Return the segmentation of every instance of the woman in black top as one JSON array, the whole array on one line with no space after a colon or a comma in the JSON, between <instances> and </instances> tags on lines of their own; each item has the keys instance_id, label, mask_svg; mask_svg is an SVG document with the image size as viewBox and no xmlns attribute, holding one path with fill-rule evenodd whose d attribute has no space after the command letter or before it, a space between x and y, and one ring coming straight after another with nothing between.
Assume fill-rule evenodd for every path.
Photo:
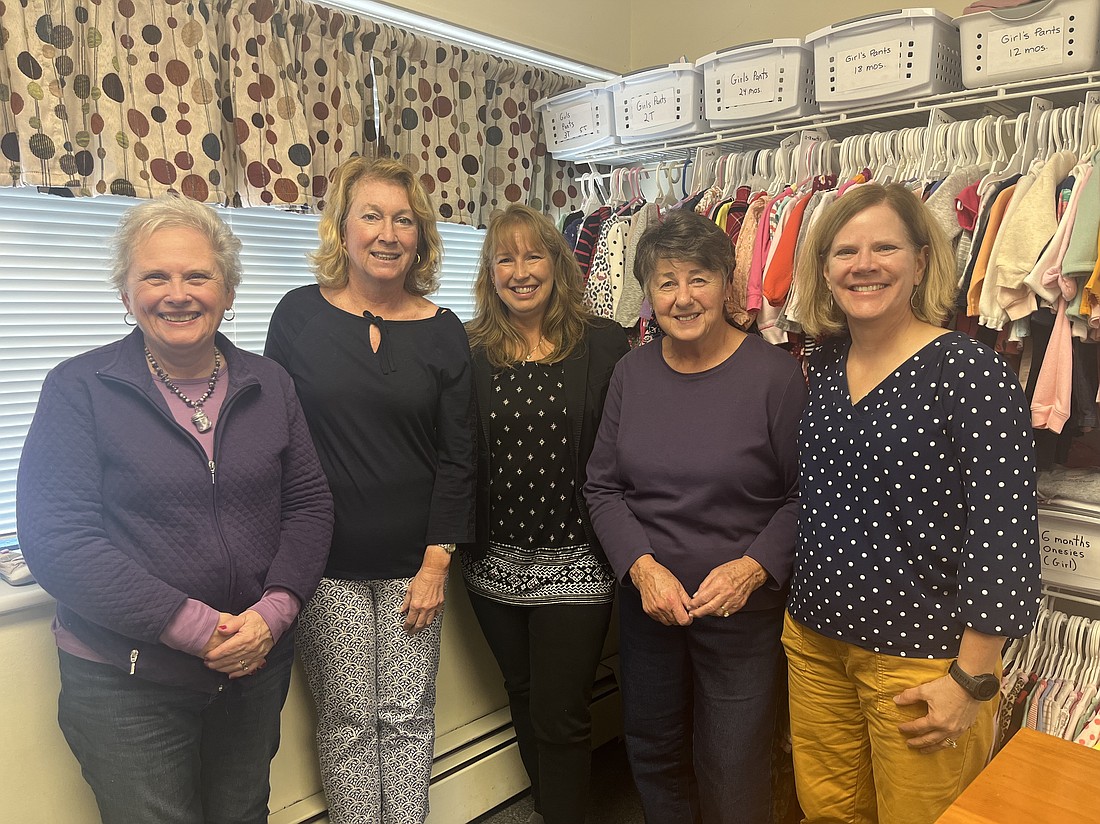
<instances>
[{"instance_id":1,"label":"woman in black top","mask_svg":"<svg viewBox=\"0 0 1100 824\"><path fill-rule=\"evenodd\" d=\"M441 246L428 198L412 173L397 161L356 158L342 165L335 176L319 227L321 246L312 257L319 285L295 289L283 298L272 319L265 352L291 373L334 497L336 523L329 562L316 596L302 611L301 651L318 712L318 743L323 781L331 822L423 822L428 812L428 786L433 756L435 687L446 576L455 543L472 538L474 461L471 382L466 338L460 320L423 297L436 289Z\"/></svg>"},{"instance_id":2,"label":"woman in black top","mask_svg":"<svg viewBox=\"0 0 1100 824\"><path fill-rule=\"evenodd\" d=\"M477 539L462 551L463 571L473 608L503 673L522 760L531 780L536 818L553 824L583 821L590 769L591 725L589 706L595 674L611 614L614 579L592 530L581 490L612 369L628 348L624 330L614 323L591 317L582 305L583 279L571 252L550 220L527 207L514 205L491 223L484 244L476 286L477 316L469 325L478 413Z\"/></svg>"}]
</instances>

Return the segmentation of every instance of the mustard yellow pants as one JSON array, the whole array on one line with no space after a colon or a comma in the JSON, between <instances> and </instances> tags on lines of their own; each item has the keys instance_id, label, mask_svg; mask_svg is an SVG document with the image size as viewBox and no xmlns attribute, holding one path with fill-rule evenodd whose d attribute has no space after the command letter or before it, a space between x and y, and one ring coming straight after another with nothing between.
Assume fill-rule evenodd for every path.
<instances>
[{"instance_id":1,"label":"mustard yellow pants","mask_svg":"<svg viewBox=\"0 0 1100 824\"><path fill-rule=\"evenodd\" d=\"M974 726L957 739L959 745L927 755L909 747L898 725L927 714L923 703L898 708L891 699L904 690L936 679L947 673L952 659L912 659L875 653L816 633L787 615L782 639L788 660L791 726L796 787L804 824L932 824L984 767L992 745L997 699L985 703Z\"/></svg>"}]
</instances>

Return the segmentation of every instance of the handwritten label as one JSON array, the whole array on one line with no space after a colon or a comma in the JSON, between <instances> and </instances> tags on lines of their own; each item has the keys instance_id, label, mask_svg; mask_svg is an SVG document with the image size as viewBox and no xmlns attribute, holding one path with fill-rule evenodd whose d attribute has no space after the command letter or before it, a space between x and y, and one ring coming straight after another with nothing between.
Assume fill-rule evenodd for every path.
<instances>
[{"instance_id":1,"label":"handwritten label","mask_svg":"<svg viewBox=\"0 0 1100 824\"><path fill-rule=\"evenodd\" d=\"M841 52L836 55L835 70L835 80L837 91L841 93L848 93L864 88L896 82L901 78L902 70L901 49L898 41L890 41Z\"/></svg>"},{"instance_id":2,"label":"handwritten label","mask_svg":"<svg viewBox=\"0 0 1100 824\"><path fill-rule=\"evenodd\" d=\"M661 126L675 124L678 119L676 92L675 86L669 88L628 97L626 102L631 128L647 130Z\"/></svg>"},{"instance_id":3,"label":"handwritten label","mask_svg":"<svg viewBox=\"0 0 1100 824\"><path fill-rule=\"evenodd\" d=\"M1064 59L1064 41L1065 23L1062 15L1037 21L990 29L986 41L988 71L992 74L1042 67L1054 67L1062 64Z\"/></svg>"},{"instance_id":4,"label":"handwritten label","mask_svg":"<svg viewBox=\"0 0 1100 824\"><path fill-rule=\"evenodd\" d=\"M1100 592L1100 536L1095 532L1076 528L1075 524L1067 521L1063 522L1043 516L1040 527L1040 545L1043 580L1049 583Z\"/></svg>"},{"instance_id":5,"label":"handwritten label","mask_svg":"<svg viewBox=\"0 0 1100 824\"><path fill-rule=\"evenodd\" d=\"M723 102L732 107L752 104L774 102L777 96L778 74L776 60L734 68L728 78L729 91Z\"/></svg>"},{"instance_id":6,"label":"handwritten label","mask_svg":"<svg viewBox=\"0 0 1100 824\"><path fill-rule=\"evenodd\" d=\"M553 119L554 126L558 142L565 142L580 137L596 134L595 114L593 103L589 101L580 103L558 112Z\"/></svg>"}]
</instances>

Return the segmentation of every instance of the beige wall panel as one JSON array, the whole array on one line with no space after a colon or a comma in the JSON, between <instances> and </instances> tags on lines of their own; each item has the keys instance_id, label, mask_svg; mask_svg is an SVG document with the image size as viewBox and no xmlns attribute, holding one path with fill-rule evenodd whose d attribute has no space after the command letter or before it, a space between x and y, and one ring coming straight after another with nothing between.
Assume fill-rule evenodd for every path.
<instances>
[{"instance_id":1,"label":"beige wall panel","mask_svg":"<svg viewBox=\"0 0 1100 824\"><path fill-rule=\"evenodd\" d=\"M959 15L970 0L938 0L934 3L890 3L886 0L841 0L832 4L815 0L681 0L672 4L667 0L631 0L631 64L634 69L673 62L683 54L690 61L729 46L764 39L799 37L845 19L902 7L934 7L953 17Z\"/></svg>"},{"instance_id":2,"label":"beige wall panel","mask_svg":"<svg viewBox=\"0 0 1100 824\"><path fill-rule=\"evenodd\" d=\"M630 70L630 37L631 0L487 0L460 2L453 0L400 0L391 4L408 10L574 60L622 73Z\"/></svg>"}]
</instances>

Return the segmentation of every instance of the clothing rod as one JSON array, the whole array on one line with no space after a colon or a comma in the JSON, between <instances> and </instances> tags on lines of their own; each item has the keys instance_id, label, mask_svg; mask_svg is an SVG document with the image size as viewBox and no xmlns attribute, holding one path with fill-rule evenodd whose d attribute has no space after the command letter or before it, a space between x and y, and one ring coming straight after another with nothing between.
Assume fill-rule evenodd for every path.
<instances>
[{"instance_id":1,"label":"clothing rod","mask_svg":"<svg viewBox=\"0 0 1100 824\"><path fill-rule=\"evenodd\" d=\"M1084 595L1077 595L1070 593L1064 592L1054 588L1054 585L1043 585L1041 589L1041 594L1052 598L1059 599L1095 606L1100 606L1100 595L1091 597Z\"/></svg>"}]
</instances>

